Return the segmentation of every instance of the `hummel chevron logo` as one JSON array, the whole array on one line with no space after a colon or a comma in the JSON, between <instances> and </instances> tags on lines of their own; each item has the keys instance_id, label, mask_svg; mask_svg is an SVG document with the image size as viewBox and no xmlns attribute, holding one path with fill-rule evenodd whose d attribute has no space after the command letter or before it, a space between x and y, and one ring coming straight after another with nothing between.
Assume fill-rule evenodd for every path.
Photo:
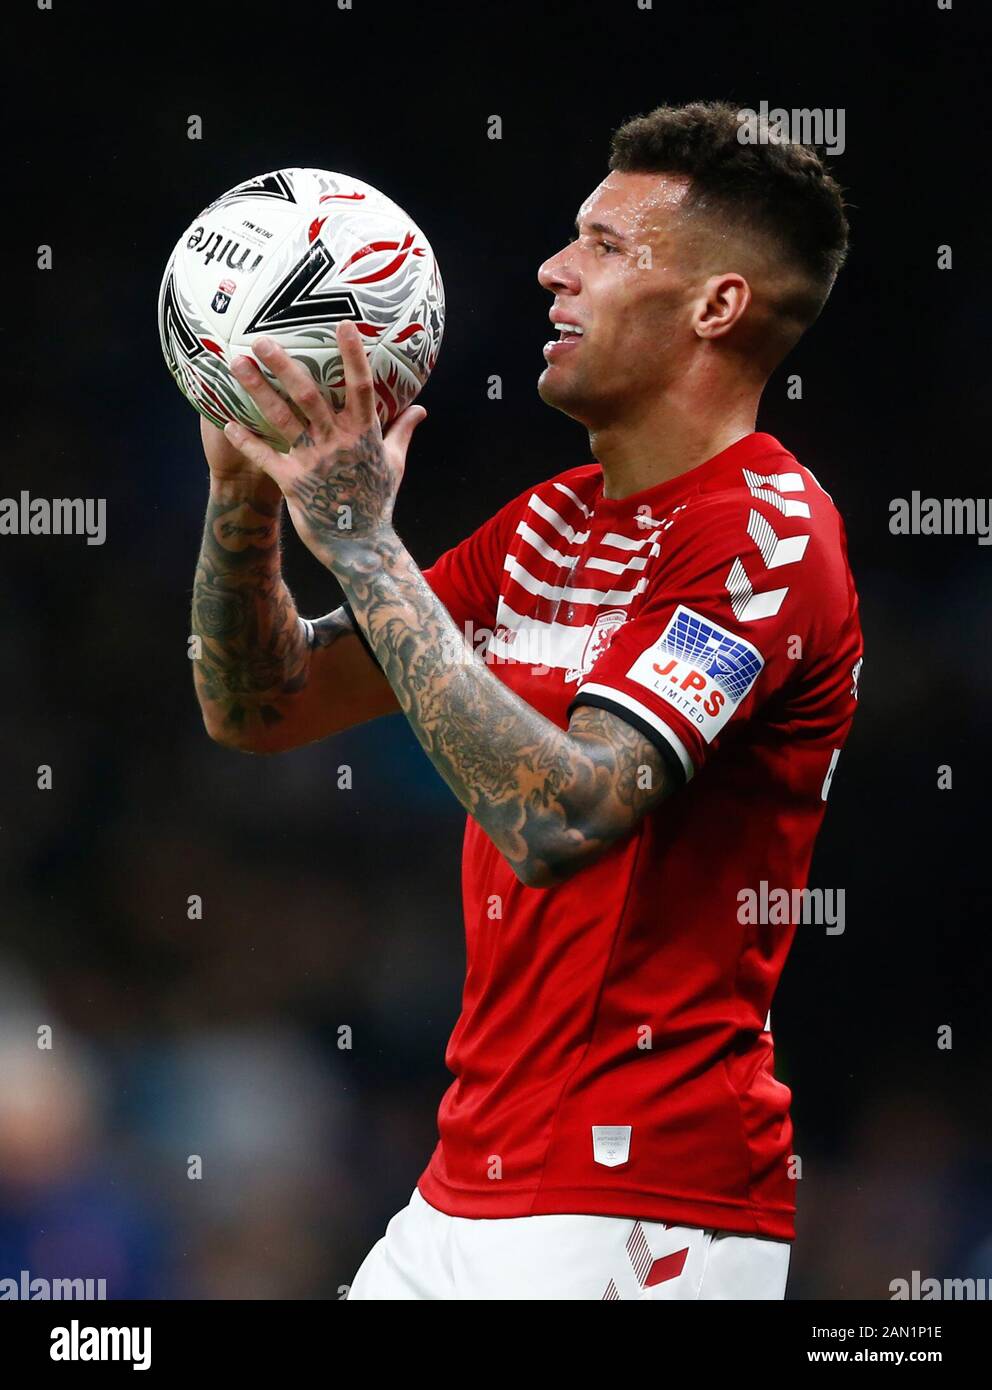
<instances>
[{"instance_id":1,"label":"hummel chevron logo","mask_svg":"<svg viewBox=\"0 0 992 1390\"><path fill-rule=\"evenodd\" d=\"M777 614L788 591L788 587L762 592L755 591L741 560L738 556L734 561L725 581L725 585L730 597L731 608L739 621L747 622L773 616Z\"/></svg>"},{"instance_id":2,"label":"hummel chevron logo","mask_svg":"<svg viewBox=\"0 0 992 1390\"><path fill-rule=\"evenodd\" d=\"M794 472L772 475L761 475L744 468L743 476L752 495L772 505L786 516L798 516L809 518L811 514L807 503L788 499L780 494L806 491L802 476L798 472Z\"/></svg>"},{"instance_id":3,"label":"hummel chevron logo","mask_svg":"<svg viewBox=\"0 0 992 1390\"><path fill-rule=\"evenodd\" d=\"M725 582L733 612L740 622L753 621L777 615L788 591L788 587L760 592L756 591L740 556L734 560ZM803 558L810 539L808 534L781 538L769 520L753 507L748 514L747 534L754 543L767 569L774 569L799 562ZM790 498L783 494L806 491L803 477L797 472L763 475L744 468L743 475L749 492L757 499L768 503L786 517L811 517L808 503Z\"/></svg>"},{"instance_id":4,"label":"hummel chevron logo","mask_svg":"<svg viewBox=\"0 0 992 1390\"><path fill-rule=\"evenodd\" d=\"M810 538L808 534L784 538L780 538L767 519L753 508L750 512L747 530L748 534L755 543L768 569L776 568L802 560Z\"/></svg>"}]
</instances>

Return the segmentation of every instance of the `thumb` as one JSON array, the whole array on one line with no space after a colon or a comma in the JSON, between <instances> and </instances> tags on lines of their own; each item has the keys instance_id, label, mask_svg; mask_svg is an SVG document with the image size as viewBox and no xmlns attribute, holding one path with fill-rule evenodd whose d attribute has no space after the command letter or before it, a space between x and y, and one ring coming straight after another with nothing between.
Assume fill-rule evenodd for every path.
<instances>
[{"instance_id":1,"label":"thumb","mask_svg":"<svg viewBox=\"0 0 992 1390\"><path fill-rule=\"evenodd\" d=\"M403 410L393 423L388 432L387 437L388 442L397 453L400 459L404 459L413 433L416 428L426 417L427 413L424 407L414 404Z\"/></svg>"}]
</instances>

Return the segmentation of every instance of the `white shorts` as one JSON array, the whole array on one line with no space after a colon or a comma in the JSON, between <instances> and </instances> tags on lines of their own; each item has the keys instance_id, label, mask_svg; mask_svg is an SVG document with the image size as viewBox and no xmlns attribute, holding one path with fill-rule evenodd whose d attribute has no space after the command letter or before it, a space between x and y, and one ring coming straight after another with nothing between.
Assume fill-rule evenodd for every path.
<instances>
[{"instance_id":1,"label":"white shorts","mask_svg":"<svg viewBox=\"0 0 992 1390\"><path fill-rule=\"evenodd\" d=\"M553 1214L515 1218L473 1219L449 1216L432 1207L415 1188L408 1205L391 1219L384 1235L365 1258L350 1288L348 1300L779 1300L784 1297L791 1250L789 1242L711 1230L606 1216Z\"/></svg>"}]
</instances>

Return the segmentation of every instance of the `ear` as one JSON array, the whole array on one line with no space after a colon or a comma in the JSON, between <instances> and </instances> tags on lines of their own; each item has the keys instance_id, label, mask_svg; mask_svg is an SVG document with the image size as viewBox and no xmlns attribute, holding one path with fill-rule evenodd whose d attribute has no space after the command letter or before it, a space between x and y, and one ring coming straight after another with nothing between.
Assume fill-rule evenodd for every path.
<instances>
[{"instance_id":1,"label":"ear","mask_svg":"<svg viewBox=\"0 0 992 1390\"><path fill-rule=\"evenodd\" d=\"M716 339L726 334L740 321L750 305L752 296L749 284L742 275L730 272L710 277L702 287L696 303L693 321L693 328L698 337L708 339Z\"/></svg>"}]
</instances>

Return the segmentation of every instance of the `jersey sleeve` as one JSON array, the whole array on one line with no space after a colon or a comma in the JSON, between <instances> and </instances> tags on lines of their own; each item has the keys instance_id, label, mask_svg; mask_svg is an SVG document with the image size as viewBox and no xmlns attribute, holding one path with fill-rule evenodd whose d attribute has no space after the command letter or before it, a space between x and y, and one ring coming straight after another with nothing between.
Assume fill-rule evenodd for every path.
<instances>
[{"instance_id":1,"label":"jersey sleeve","mask_svg":"<svg viewBox=\"0 0 992 1390\"><path fill-rule=\"evenodd\" d=\"M805 552L809 538L794 521L787 536L735 498L694 507L685 527L677 524L660 539L660 563L636 612L615 631L614 639L583 678L568 712L583 704L606 708L641 730L688 781L708 758L731 720L746 720L758 705L794 676L808 629L813 588L813 564Z\"/></svg>"}]
</instances>

